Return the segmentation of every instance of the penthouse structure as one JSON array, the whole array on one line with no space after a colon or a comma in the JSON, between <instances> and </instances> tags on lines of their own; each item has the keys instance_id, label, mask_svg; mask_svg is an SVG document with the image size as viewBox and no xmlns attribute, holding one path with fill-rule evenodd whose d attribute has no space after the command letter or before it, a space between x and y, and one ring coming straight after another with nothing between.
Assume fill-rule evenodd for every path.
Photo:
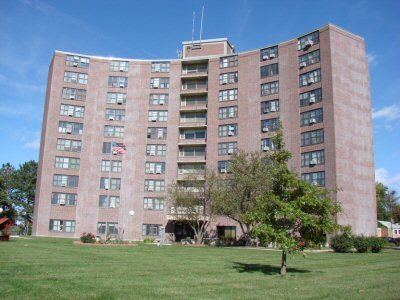
<instances>
[{"instance_id":1,"label":"penthouse structure","mask_svg":"<svg viewBox=\"0 0 400 300\"><path fill-rule=\"evenodd\" d=\"M191 234L187 224L177 221L165 203L167 186L177 181L190 188L191 183L184 180L188 174L195 174L200 181L207 167L216 167L220 173L229 173L229 164L232 154L239 149L247 151L269 151L275 149L271 139L280 120L283 126L285 143L293 155L289 166L310 183L332 189L339 189L336 197L345 210L336 217L340 225L351 225L356 234L374 235L376 231L376 216L372 119L368 64L364 39L330 24L319 29L288 41L254 50L237 53L233 45L225 38L183 43L182 58L166 60L143 60L100 57L56 51L50 66L43 123L33 231L36 236L78 237L84 232L91 232L99 235L123 233L123 239L141 240L149 236L159 237L162 233L172 239L179 240ZM212 226L218 236L239 237L239 229L234 222L221 218ZM126 153L122 154L114 149L122 144L126 146Z\"/></svg>"}]
</instances>

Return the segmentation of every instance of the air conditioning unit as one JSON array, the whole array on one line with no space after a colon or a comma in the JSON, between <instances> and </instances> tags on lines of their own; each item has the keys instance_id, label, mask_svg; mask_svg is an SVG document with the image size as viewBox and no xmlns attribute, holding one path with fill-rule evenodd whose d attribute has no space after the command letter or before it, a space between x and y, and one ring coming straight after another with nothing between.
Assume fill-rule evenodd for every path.
<instances>
[{"instance_id":1,"label":"air conditioning unit","mask_svg":"<svg viewBox=\"0 0 400 300\"><path fill-rule=\"evenodd\" d=\"M313 45L313 41L311 40L307 40L305 43L303 48L304 50L307 49Z\"/></svg>"},{"instance_id":2,"label":"air conditioning unit","mask_svg":"<svg viewBox=\"0 0 400 300\"><path fill-rule=\"evenodd\" d=\"M302 85L303 86L304 86L308 85L308 81L307 80L303 80Z\"/></svg>"},{"instance_id":3,"label":"air conditioning unit","mask_svg":"<svg viewBox=\"0 0 400 300\"><path fill-rule=\"evenodd\" d=\"M226 174L227 173L227 169L221 169L220 171L221 173L225 173Z\"/></svg>"},{"instance_id":4,"label":"air conditioning unit","mask_svg":"<svg viewBox=\"0 0 400 300\"><path fill-rule=\"evenodd\" d=\"M264 153L265 152L270 150L270 147L268 146L264 146L263 149Z\"/></svg>"},{"instance_id":5,"label":"air conditioning unit","mask_svg":"<svg viewBox=\"0 0 400 300\"><path fill-rule=\"evenodd\" d=\"M269 128L267 127L263 127L262 130L262 132L268 132L269 130Z\"/></svg>"},{"instance_id":6,"label":"air conditioning unit","mask_svg":"<svg viewBox=\"0 0 400 300\"><path fill-rule=\"evenodd\" d=\"M112 153L113 155L117 155L119 153L117 151L113 150Z\"/></svg>"},{"instance_id":7,"label":"air conditioning unit","mask_svg":"<svg viewBox=\"0 0 400 300\"><path fill-rule=\"evenodd\" d=\"M300 70L301 69L307 66L307 63L305 62L301 62L299 66Z\"/></svg>"},{"instance_id":8,"label":"air conditioning unit","mask_svg":"<svg viewBox=\"0 0 400 300\"><path fill-rule=\"evenodd\" d=\"M165 100L161 99L159 101L159 105L164 105L165 104Z\"/></svg>"},{"instance_id":9,"label":"air conditioning unit","mask_svg":"<svg viewBox=\"0 0 400 300\"><path fill-rule=\"evenodd\" d=\"M275 106L271 106L270 108L270 112L276 112L276 107Z\"/></svg>"},{"instance_id":10,"label":"air conditioning unit","mask_svg":"<svg viewBox=\"0 0 400 300\"><path fill-rule=\"evenodd\" d=\"M119 87L122 88L126 87L125 86L125 84L123 83L119 83Z\"/></svg>"},{"instance_id":11,"label":"air conditioning unit","mask_svg":"<svg viewBox=\"0 0 400 300\"><path fill-rule=\"evenodd\" d=\"M311 96L310 96L309 100L309 104L312 104L316 102L315 96L313 95Z\"/></svg>"},{"instance_id":12,"label":"air conditioning unit","mask_svg":"<svg viewBox=\"0 0 400 300\"><path fill-rule=\"evenodd\" d=\"M115 117L111 115L108 117L108 120L113 121L115 120Z\"/></svg>"},{"instance_id":13,"label":"air conditioning unit","mask_svg":"<svg viewBox=\"0 0 400 300\"><path fill-rule=\"evenodd\" d=\"M152 116L151 118L151 122L156 122L157 121L157 117L156 116Z\"/></svg>"},{"instance_id":14,"label":"air conditioning unit","mask_svg":"<svg viewBox=\"0 0 400 300\"><path fill-rule=\"evenodd\" d=\"M156 172L156 174L161 174L162 173L160 169L157 169Z\"/></svg>"},{"instance_id":15,"label":"air conditioning unit","mask_svg":"<svg viewBox=\"0 0 400 300\"><path fill-rule=\"evenodd\" d=\"M110 208L115 208L115 206L116 208L115 203L111 203L109 207Z\"/></svg>"},{"instance_id":16,"label":"air conditioning unit","mask_svg":"<svg viewBox=\"0 0 400 300\"><path fill-rule=\"evenodd\" d=\"M312 181L311 185L312 184L314 186L318 186L318 182L316 181Z\"/></svg>"},{"instance_id":17,"label":"air conditioning unit","mask_svg":"<svg viewBox=\"0 0 400 300\"><path fill-rule=\"evenodd\" d=\"M150 186L148 187L148 191L154 191L154 187Z\"/></svg>"},{"instance_id":18,"label":"air conditioning unit","mask_svg":"<svg viewBox=\"0 0 400 300\"><path fill-rule=\"evenodd\" d=\"M228 131L228 136L234 136L234 132L232 131Z\"/></svg>"},{"instance_id":19,"label":"air conditioning unit","mask_svg":"<svg viewBox=\"0 0 400 300\"><path fill-rule=\"evenodd\" d=\"M153 151L150 151L149 155L151 156L155 156L157 154Z\"/></svg>"},{"instance_id":20,"label":"air conditioning unit","mask_svg":"<svg viewBox=\"0 0 400 300\"><path fill-rule=\"evenodd\" d=\"M125 71L124 67L120 67L119 70L120 72L124 72Z\"/></svg>"},{"instance_id":21,"label":"air conditioning unit","mask_svg":"<svg viewBox=\"0 0 400 300\"><path fill-rule=\"evenodd\" d=\"M224 85L228 83L228 79L227 78L223 78L222 83Z\"/></svg>"},{"instance_id":22,"label":"air conditioning unit","mask_svg":"<svg viewBox=\"0 0 400 300\"><path fill-rule=\"evenodd\" d=\"M72 128L66 128L66 133L68 134L72 134Z\"/></svg>"},{"instance_id":23,"label":"air conditioning unit","mask_svg":"<svg viewBox=\"0 0 400 300\"><path fill-rule=\"evenodd\" d=\"M74 113L72 112L68 112L68 116L71 117L75 116L74 115Z\"/></svg>"},{"instance_id":24,"label":"air conditioning unit","mask_svg":"<svg viewBox=\"0 0 400 300\"><path fill-rule=\"evenodd\" d=\"M317 163L317 158L314 158L310 160L309 165L310 166L315 166Z\"/></svg>"},{"instance_id":25,"label":"air conditioning unit","mask_svg":"<svg viewBox=\"0 0 400 300\"><path fill-rule=\"evenodd\" d=\"M227 150L228 155L230 155L234 153L234 150L232 149L228 149L228 152Z\"/></svg>"},{"instance_id":26,"label":"air conditioning unit","mask_svg":"<svg viewBox=\"0 0 400 300\"><path fill-rule=\"evenodd\" d=\"M275 58L276 56L276 54L274 53L272 53L268 56L271 58Z\"/></svg>"},{"instance_id":27,"label":"air conditioning unit","mask_svg":"<svg viewBox=\"0 0 400 300\"><path fill-rule=\"evenodd\" d=\"M109 185L108 184L104 184L104 188L105 190L109 190Z\"/></svg>"},{"instance_id":28,"label":"air conditioning unit","mask_svg":"<svg viewBox=\"0 0 400 300\"><path fill-rule=\"evenodd\" d=\"M69 98L70 100L74 100L75 99L75 95L70 95Z\"/></svg>"},{"instance_id":29,"label":"air conditioning unit","mask_svg":"<svg viewBox=\"0 0 400 300\"><path fill-rule=\"evenodd\" d=\"M310 126L312 124L314 124L318 121L314 118L311 118L309 121Z\"/></svg>"},{"instance_id":30,"label":"air conditioning unit","mask_svg":"<svg viewBox=\"0 0 400 300\"><path fill-rule=\"evenodd\" d=\"M309 78L308 81L308 85L309 85L315 82L314 78Z\"/></svg>"},{"instance_id":31,"label":"air conditioning unit","mask_svg":"<svg viewBox=\"0 0 400 300\"><path fill-rule=\"evenodd\" d=\"M60 205L63 206L66 204L65 199L60 199L59 202Z\"/></svg>"},{"instance_id":32,"label":"air conditioning unit","mask_svg":"<svg viewBox=\"0 0 400 300\"><path fill-rule=\"evenodd\" d=\"M163 134L158 134L157 137L159 139L163 139L164 138Z\"/></svg>"},{"instance_id":33,"label":"air conditioning unit","mask_svg":"<svg viewBox=\"0 0 400 300\"><path fill-rule=\"evenodd\" d=\"M152 169L150 169L149 172L149 174L154 174L156 172Z\"/></svg>"},{"instance_id":34,"label":"air conditioning unit","mask_svg":"<svg viewBox=\"0 0 400 300\"><path fill-rule=\"evenodd\" d=\"M263 60L268 60L269 59L269 55L267 54L263 54L262 57Z\"/></svg>"},{"instance_id":35,"label":"air conditioning unit","mask_svg":"<svg viewBox=\"0 0 400 300\"><path fill-rule=\"evenodd\" d=\"M76 67L78 66L78 62L73 62L73 66Z\"/></svg>"},{"instance_id":36,"label":"air conditioning unit","mask_svg":"<svg viewBox=\"0 0 400 300\"><path fill-rule=\"evenodd\" d=\"M67 184L66 183L62 183L61 186L63 187L67 187Z\"/></svg>"},{"instance_id":37,"label":"air conditioning unit","mask_svg":"<svg viewBox=\"0 0 400 300\"><path fill-rule=\"evenodd\" d=\"M123 100L121 99L117 99L117 104L119 105L123 104Z\"/></svg>"}]
</instances>

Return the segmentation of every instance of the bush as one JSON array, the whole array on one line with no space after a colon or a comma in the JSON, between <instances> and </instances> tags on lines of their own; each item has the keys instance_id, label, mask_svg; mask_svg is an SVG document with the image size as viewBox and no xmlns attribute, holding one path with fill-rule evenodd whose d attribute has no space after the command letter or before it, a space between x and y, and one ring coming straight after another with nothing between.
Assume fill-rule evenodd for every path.
<instances>
[{"instance_id":1,"label":"bush","mask_svg":"<svg viewBox=\"0 0 400 300\"><path fill-rule=\"evenodd\" d=\"M154 243L155 242L155 238L153 237L147 237L142 241L145 243Z\"/></svg>"},{"instance_id":2,"label":"bush","mask_svg":"<svg viewBox=\"0 0 400 300\"><path fill-rule=\"evenodd\" d=\"M96 236L94 234L90 233L85 233L85 232L81 235L80 239L82 243L95 243L96 241Z\"/></svg>"},{"instance_id":3,"label":"bush","mask_svg":"<svg viewBox=\"0 0 400 300\"><path fill-rule=\"evenodd\" d=\"M353 237L353 241L354 247L357 251L359 253L367 253L370 247L370 243L369 238L362 236L355 236L357 237Z\"/></svg>"},{"instance_id":4,"label":"bush","mask_svg":"<svg viewBox=\"0 0 400 300\"><path fill-rule=\"evenodd\" d=\"M353 247L353 241L352 237L346 234L340 234L342 235L337 235L332 238L331 243L331 248L336 252L344 253L351 252L351 251Z\"/></svg>"},{"instance_id":5,"label":"bush","mask_svg":"<svg viewBox=\"0 0 400 300\"><path fill-rule=\"evenodd\" d=\"M370 237L368 238L369 242L369 245L373 253L379 253L383 249L385 242L384 240L378 237Z\"/></svg>"},{"instance_id":6,"label":"bush","mask_svg":"<svg viewBox=\"0 0 400 300\"><path fill-rule=\"evenodd\" d=\"M396 246L400 246L400 238L395 238L394 241Z\"/></svg>"}]
</instances>

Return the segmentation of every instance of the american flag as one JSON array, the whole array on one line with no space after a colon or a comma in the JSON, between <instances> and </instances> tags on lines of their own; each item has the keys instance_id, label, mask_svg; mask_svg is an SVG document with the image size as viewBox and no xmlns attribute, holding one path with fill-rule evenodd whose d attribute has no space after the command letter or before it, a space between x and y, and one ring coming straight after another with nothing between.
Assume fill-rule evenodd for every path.
<instances>
[{"instance_id":1,"label":"american flag","mask_svg":"<svg viewBox=\"0 0 400 300\"><path fill-rule=\"evenodd\" d=\"M118 143L112 142L111 147L112 153L115 154L125 154L126 152L126 146L122 143Z\"/></svg>"}]
</instances>

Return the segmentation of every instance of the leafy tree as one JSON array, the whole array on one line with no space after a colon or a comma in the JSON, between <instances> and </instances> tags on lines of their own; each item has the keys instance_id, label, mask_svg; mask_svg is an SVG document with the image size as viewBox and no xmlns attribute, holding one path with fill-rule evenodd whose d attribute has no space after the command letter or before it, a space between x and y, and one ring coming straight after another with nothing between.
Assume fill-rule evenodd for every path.
<instances>
[{"instance_id":1,"label":"leafy tree","mask_svg":"<svg viewBox=\"0 0 400 300\"><path fill-rule=\"evenodd\" d=\"M255 224L253 231L260 239L266 239L277 244L282 251L281 264L281 275L286 274L287 264L287 255L301 251L306 242L319 243L322 241L324 234L332 232L338 229L334 216L340 211L340 206L334 203L330 197L330 192L324 188L312 185L300 179L297 174L289 170L287 163L291 157L291 153L286 150L283 141L282 131L280 130L274 138L275 151L269 154L268 170L270 189L257 199L257 204L254 210L247 213L246 216L250 222Z\"/></svg>"},{"instance_id":2,"label":"leafy tree","mask_svg":"<svg viewBox=\"0 0 400 300\"><path fill-rule=\"evenodd\" d=\"M395 190L390 190L387 186L382 183L378 182L376 185L376 192L377 212L377 216L378 220L385 221L393 222L395 223L400 221L400 205L398 202L399 198Z\"/></svg>"},{"instance_id":3,"label":"leafy tree","mask_svg":"<svg viewBox=\"0 0 400 300\"><path fill-rule=\"evenodd\" d=\"M264 154L259 152L251 153L247 153L240 151L234 155L229 168L230 172L225 179L219 181L219 186L214 196L215 201L214 206L216 214L226 216L238 223L242 231L247 246L251 243L251 234L252 224L250 220L244 217L245 213L254 209L257 199L260 195L265 194L268 189L268 176L267 167Z\"/></svg>"},{"instance_id":4,"label":"leafy tree","mask_svg":"<svg viewBox=\"0 0 400 300\"><path fill-rule=\"evenodd\" d=\"M14 187L13 189L14 182L14 178L16 170L10 163L1 165L3 166L0 169L0 206L3 211L0 215L1 216L7 217L15 221L17 213L13 204L13 199Z\"/></svg>"},{"instance_id":5,"label":"leafy tree","mask_svg":"<svg viewBox=\"0 0 400 300\"><path fill-rule=\"evenodd\" d=\"M195 239L196 243L203 243L209 225L214 216L213 204L214 205L212 194L213 195L217 186L217 177L214 171L207 170L203 180L200 180L194 176L188 176L181 182L174 183L169 187L167 200L171 215L178 221L187 222L192 229L195 235Z\"/></svg>"}]
</instances>

